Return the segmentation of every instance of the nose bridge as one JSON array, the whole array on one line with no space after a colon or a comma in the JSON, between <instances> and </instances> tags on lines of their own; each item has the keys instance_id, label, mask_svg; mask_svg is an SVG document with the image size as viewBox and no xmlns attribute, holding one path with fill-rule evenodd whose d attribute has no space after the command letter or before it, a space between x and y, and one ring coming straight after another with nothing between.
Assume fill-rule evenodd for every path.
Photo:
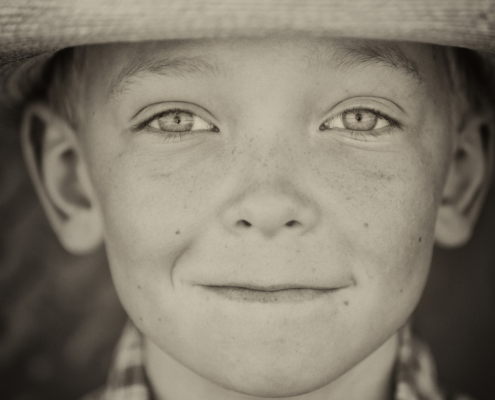
<instances>
[{"instance_id":1,"label":"nose bridge","mask_svg":"<svg viewBox=\"0 0 495 400\"><path fill-rule=\"evenodd\" d=\"M273 94L273 98L265 99L264 104L253 107L246 116L245 121L241 121L236 128L238 141L243 151L241 153L246 156L244 163L249 165L253 173L259 172L261 177L268 178L282 177L289 174L290 170L297 164L297 159L301 159L307 138L307 126L306 122L299 112L289 107L277 106L272 103L283 102L277 95Z\"/></svg>"}]
</instances>

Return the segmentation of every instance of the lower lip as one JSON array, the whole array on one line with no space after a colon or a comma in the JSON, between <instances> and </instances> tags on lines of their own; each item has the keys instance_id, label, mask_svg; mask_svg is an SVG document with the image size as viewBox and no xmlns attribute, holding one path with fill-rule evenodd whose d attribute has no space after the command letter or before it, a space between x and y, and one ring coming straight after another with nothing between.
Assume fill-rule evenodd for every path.
<instances>
[{"instance_id":1,"label":"lower lip","mask_svg":"<svg viewBox=\"0 0 495 400\"><path fill-rule=\"evenodd\" d=\"M335 291L337 289L315 289L299 288L270 291L254 290L245 288L216 286L204 286L207 290L227 299L242 302L271 303L298 303L313 300L329 294Z\"/></svg>"}]
</instances>

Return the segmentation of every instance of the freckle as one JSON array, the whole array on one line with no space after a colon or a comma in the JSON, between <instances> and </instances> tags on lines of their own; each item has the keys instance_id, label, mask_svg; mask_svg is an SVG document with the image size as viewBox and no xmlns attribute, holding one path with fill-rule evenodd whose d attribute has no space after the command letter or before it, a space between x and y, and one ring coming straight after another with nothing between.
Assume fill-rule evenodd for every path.
<instances>
[{"instance_id":1,"label":"freckle","mask_svg":"<svg viewBox=\"0 0 495 400\"><path fill-rule=\"evenodd\" d=\"M422 241L422 237L419 237L419 242L421 242Z\"/></svg>"},{"instance_id":2,"label":"freckle","mask_svg":"<svg viewBox=\"0 0 495 400\"><path fill-rule=\"evenodd\" d=\"M347 307L349 305L349 301L344 301L344 303Z\"/></svg>"},{"instance_id":3,"label":"freckle","mask_svg":"<svg viewBox=\"0 0 495 400\"><path fill-rule=\"evenodd\" d=\"M162 321L162 319L160 318L157 320Z\"/></svg>"},{"instance_id":4,"label":"freckle","mask_svg":"<svg viewBox=\"0 0 495 400\"><path fill-rule=\"evenodd\" d=\"M316 268L313 267L312 269L312 273L316 273Z\"/></svg>"},{"instance_id":5,"label":"freckle","mask_svg":"<svg viewBox=\"0 0 495 400\"><path fill-rule=\"evenodd\" d=\"M140 285L136 286L139 288L137 289L141 289L141 286Z\"/></svg>"},{"instance_id":6,"label":"freckle","mask_svg":"<svg viewBox=\"0 0 495 400\"><path fill-rule=\"evenodd\" d=\"M143 321L142 317L139 317L140 320Z\"/></svg>"},{"instance_id":7,"label":"freckle","mask_svg":"<svg viewBox=\"0 0 495 400\"><path fill-rule=\"evenodd\" d=\"M369 224L368 223L364 223L364 225L367 229L369 226Z\"/></svg>"},{"instance_id":8,"label":"freckle","mask_svg":"<svg viewBox=\"0 0 495 400\"><path fill-rule=\"evenodd\" d=\"M402 290L401 288L400 293L403 293L403 289Z\"/></svg>"},{"instance_id":9,"label":"freckle","mask_svg":"<svg viewBox=\"0 0 495 400\"><path fill-rule=\"evenodd\" d=\"M179 235L180 234L180 230L178 230L174 233L177 235Z\"/></svg>"}]
</instances>

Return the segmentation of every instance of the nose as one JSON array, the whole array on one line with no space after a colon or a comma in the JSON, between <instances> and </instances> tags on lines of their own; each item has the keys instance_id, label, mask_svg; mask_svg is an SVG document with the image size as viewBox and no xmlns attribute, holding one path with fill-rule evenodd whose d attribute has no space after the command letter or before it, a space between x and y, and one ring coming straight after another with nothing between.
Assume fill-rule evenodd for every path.
<instances>
[{"instance_id":1,"label":"nose","mask_svg":"<svg viewBox=\"0 0 495 400\"><path fill-rule=\"evenodd\" d=\"M223 223L228 230L237 234L246 234L256 232L266 237L272 237L285 232L301 235L314 228L318 219L317 207L300 191L295 188L290 182L266 182L262 184L257 184L241 193L223 213Z\"/></svg>"}]
</instances>

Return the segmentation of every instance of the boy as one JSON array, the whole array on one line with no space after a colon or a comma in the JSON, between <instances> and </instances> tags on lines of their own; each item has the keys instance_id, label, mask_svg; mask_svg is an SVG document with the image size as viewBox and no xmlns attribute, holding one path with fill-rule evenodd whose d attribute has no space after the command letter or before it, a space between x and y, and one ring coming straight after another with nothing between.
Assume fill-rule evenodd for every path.
<instances>
[{"instance_id":1,"label":"boy","mask_svg":"<svg viewBox=\"0 0 495 400\"><path fill-rule=\"evenodd\" d=\"M444 399L428 370L432 367L426 351L409 337L407 322L421 295L426 280L434 241L454 247L468 240L482 203L488 176L488 160L481 132L494 129L487 107L476 109L468 102L452 49L423 44L275 34L257 38L228 38L109 44L65 50L54 57L46 95L26 105L21 129L24 152L33 181L53 227L64 247L73 254L87 254L104 243L117 292L132 322L122 340L105 398L216 399L296 398L301 399Z\"/></svg>"}]
</instances>

